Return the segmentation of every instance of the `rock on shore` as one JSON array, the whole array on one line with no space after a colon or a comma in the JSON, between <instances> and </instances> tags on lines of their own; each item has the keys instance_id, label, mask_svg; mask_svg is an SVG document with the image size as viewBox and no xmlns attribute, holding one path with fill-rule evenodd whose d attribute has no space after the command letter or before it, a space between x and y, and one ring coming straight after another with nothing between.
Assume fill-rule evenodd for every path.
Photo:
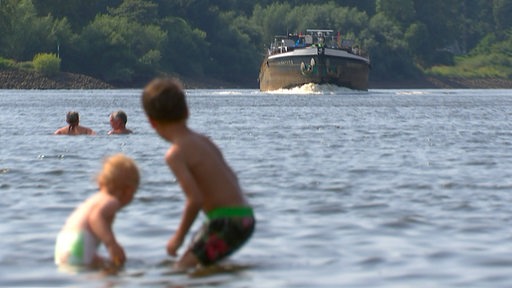
<instances>
[{"instance_id":1,"label":"rock on shore","mask_svg":"<svg viewBox=\"0 0 512 288\"><path fill-rule=\"evenodd\" d=\"M0 89L109 89L114 88L112 85L91 77L84 75L62 72L57 75L50 77L45 76L38 72L15 70L2 70L0 73Z\"/></svg>"}]
</instances>

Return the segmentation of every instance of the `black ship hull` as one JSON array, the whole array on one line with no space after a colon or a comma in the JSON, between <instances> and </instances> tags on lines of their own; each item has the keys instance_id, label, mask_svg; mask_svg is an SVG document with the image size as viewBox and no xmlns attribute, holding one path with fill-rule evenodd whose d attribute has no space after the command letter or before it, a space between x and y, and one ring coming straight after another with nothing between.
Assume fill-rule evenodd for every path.
<instances>
[{"instance_id":1,"label":"black ship hull","mask_svg":"<svg viewBox=\"0 0 512 288\"><path fill-rule=\"evenodd\" d=\"M284 89L301 86L308 83L321 84L331 84L357 90L368 90L368 77L370 66L369 59L356 55L343 50L315 47L308 47L274 55L268 55L264 60L261 66L259 78L260 90L265 91Z\"/></svg>"},{"instance_id":2,"label":"black ship hull","mask_svg":"<svg viewBox=\"0 0 512 288\"><path fill-rule=\"evenodd\" d=\"M307 29L306 34L289 34L285 36L276 36L271 44L260 68L259 81L261 91L266 91L291 88L311 83L316 84L331 84L356 90L368 90L368 78L370 66L370 60L366 52L361 49L350 39L343 39L340 33L335 36L333 30L321 29Z\"/></svg>"}]
</instances>

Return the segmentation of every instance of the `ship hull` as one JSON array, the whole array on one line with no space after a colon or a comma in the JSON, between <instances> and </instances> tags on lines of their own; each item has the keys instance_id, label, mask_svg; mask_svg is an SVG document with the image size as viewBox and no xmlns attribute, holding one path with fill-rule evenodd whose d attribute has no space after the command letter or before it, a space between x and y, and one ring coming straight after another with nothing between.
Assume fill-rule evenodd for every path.
<instances>
[{"instance_id":1,"label":"ship hull","mask_svg":"<svg viewBox=\"0 0 512 288\"><path fill-rule=\"evenodd\" d=\"M343 50L315 47L306 47L308 48L298 49L288 52L267 56L262 63L260 70L259 81L261 91L267 91L297 87L308 83L323 84L331 84L356 90L368 90L368 77L370 66L369 60L367 58L353 54Z\"/></svg>"}]
</instances>

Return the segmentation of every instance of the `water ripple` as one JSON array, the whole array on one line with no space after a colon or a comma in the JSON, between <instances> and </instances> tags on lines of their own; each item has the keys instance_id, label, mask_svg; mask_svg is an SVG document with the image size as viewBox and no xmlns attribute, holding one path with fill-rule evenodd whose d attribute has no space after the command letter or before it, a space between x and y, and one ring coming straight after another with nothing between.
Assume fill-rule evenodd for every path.
<instances>
[{"instance_id":1,"label":"water ripple","mask_svg":"<svg viewBox=\"0 0 512 288\"><path fill-rule=\"evenodd\" d=\"M140 90L124 90L0 91L1 123L0 134L4 136L0 153L1 224L0 229L0 286L133 287L375 287L512 287L510 234L512 190L511 122L512 100L510 90L378 90L366 92L334 91L315 92L314 96L289 91L285 94L264 93L254 90L188 90L191 115L189 126L213 138L235 171L256 214L257 227L252 240L224 263L241 269L195 278L185 274L176 274L170 267L175 259L166 256L165 245L179 224L185 196L163 159L169 145L153 132L140 106ZM98 189L95 177L105 156L121 151L137 160L142 176L140 188L133 202L116 216L114 229L129 258L127 266L120 274L107 276L95 271L71 275L58 271L51 262L56 233L75 206ZM92 137L59 137L50 134L63 123L63 116L70 108L81 112L81 123L95 129L99 134ZM128 125L135 133L126 137L108 137L108 114L119 109L125 110L129 116ZM34 126L19 126L26 115L43 120ZM191 229L195 231L206 217L202 214Z\"/></svg>"}]
</instances>

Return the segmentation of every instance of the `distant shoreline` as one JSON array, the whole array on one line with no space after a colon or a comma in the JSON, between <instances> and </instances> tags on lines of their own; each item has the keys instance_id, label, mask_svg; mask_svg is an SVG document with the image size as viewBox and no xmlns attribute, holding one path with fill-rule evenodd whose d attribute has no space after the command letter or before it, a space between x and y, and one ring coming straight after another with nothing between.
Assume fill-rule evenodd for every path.
<instances>
[{"instance_id":1,"label":"distant shoreline","mask_svg":"<svg viewBox=\"0 0 512 288\"><path fill-rule=\"evenodd\" d=\"M52 89L113 89L134 88L132 87L119 87L85 75L62 72L55 76L51 77L44 76L36 72L16 70L2 70L0 73L0 89L39 89L43 90ZM479 79L449 78L435 77L426 77L422 79L395 81L372 81L370 78L369 89L512 89L512 79L493 79L489 78ZM257 89L257 83L248 87L244 87L240 85L212 79L204 79L182 78L186 88L193 89L232 89L236 88Z\"/></svg>"},{"instance_id":2,"label":"distant shoreline","mask_svg":"<svg viewBox=\"0 0 512 288\"><path fill-rule=\"evenodd\" d=\"M370 81L370 89L512 89L512 79L490 78L454 78L432 77L429 76L422 79L397 81Z\"/></svg>"},{"instance_id":3,"label":"distant shoreline","mask_svg":"<svg viewBox=\"0 0 512 288\"><path fill-rule=\"evenodd\" d=\"M48 77L36 72L16 70L2 70L0 73L0 89L80 89L109 89L114 88L112 85L91 77L84 75L63 72L53 77Z\"/></svg>"}]
</instances>

